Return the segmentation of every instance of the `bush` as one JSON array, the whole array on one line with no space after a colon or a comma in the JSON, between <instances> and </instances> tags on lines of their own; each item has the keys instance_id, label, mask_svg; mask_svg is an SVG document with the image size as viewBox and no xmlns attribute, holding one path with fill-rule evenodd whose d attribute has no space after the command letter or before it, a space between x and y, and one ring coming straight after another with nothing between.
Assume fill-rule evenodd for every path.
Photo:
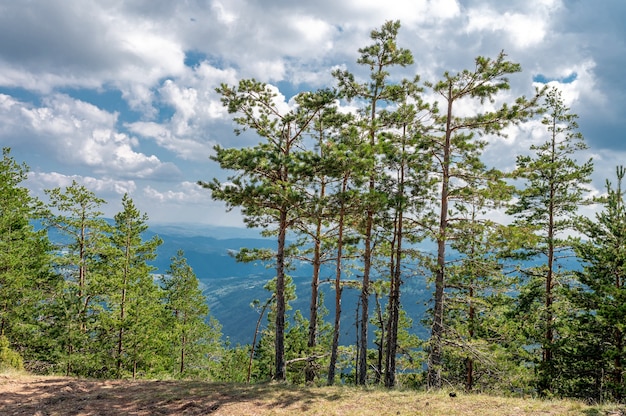
<instances>
[{"instance_id":1,"label":"bush","mask_svg":"<svg viewBox=\"0 0 626 416\"><path fill-rule=\"evenodd\" d=\"M0 336L0 371L12 370L23 370L24 366L22 357L16 352L10 349L8 339L4 336Z\"/></svg>"}]
</instances>

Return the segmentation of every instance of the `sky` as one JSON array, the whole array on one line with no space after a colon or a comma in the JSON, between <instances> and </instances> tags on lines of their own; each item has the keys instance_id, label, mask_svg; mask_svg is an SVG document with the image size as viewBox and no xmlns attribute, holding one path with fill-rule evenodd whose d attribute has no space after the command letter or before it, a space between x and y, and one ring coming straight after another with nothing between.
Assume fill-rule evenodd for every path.
<instances>
[{"instance_id":1,"label":"sky","mask_svg":"<svg viewBox=\"0 0 626 416\"><path fill-rule=\"evenodd\" d=\"M397 77L419 75L423 81L438 81L446 70L452 73L472 68L477 56L495 57L502 50L524 70L509 77L512 87L501 100L532 95L535 87L545 82L561 89L566 104L577 117L589 150L576 156L581 163L592 157L595 164L591 193L602 192L606 179L613 179L616 165L626 163L626 143L623 138L626 125L626 24L626 3L622 0L385 0L298 1L294 0L0 0L0 146L12 148L11 155L31 168L26 185L34 195L45 200L44 188L66 187L76 180L109 202L102 210L109 218L121 209L121 197L126 192L153 223L183 223L193 225L244 226L238 211L226 212L225 206L196 184L198 180L225 179L227 174L210 157L216 144L239 147L254 145L261 140L253 135L234 136L232 118L223 107L215 88L223 83L233 85L244 78L254 78L276 87L287 106L297 92L336 85L331 73L336 68L349 69L364 81L367 74L356 63L359 48L371 44L370 32L389 20L401 20L398 46L412 50L415 64L398 73ZM492 137L484 157L486 163L506 170L514 168L515 156L548 139L537 121L508 129L506 138Z\"/></svg>"}]
</instances>

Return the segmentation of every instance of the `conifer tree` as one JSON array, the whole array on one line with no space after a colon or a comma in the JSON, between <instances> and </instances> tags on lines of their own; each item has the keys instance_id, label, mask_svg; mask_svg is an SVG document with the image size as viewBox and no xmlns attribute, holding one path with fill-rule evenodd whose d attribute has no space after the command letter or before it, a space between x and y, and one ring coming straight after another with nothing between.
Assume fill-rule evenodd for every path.
<instances>
[{"instance_id":1,"label":"conifer tree","mask_svg":"<svg viewBox=\"0 0 626 416\"><path fill-rule=\"evenodd\" d=\"M565 373L563 383L572 385L569 391L563 388L564 393L589 399L589 395L598 401L607 400L623 402L626 395L626 389L624 385L626 354L626 331L623 326L626 321L626 252L623 245L626 240L626 201L624 197L624 180L626 170L622 165L616 168L617 183L606 182L606 196L600 200L604 206L602 211L596 214L594 219L578 218L578 228L586 237L575 245L575 251L583 266L583 270L577 274L578 281L582 284L572 288L570 295L575 306L574 319L575 327L571 328L572 337L563 337L563 342L556 342L560 347L557 351L560 355L569 354L568 360L561 360L564 368L559 368L559 373ZM588 331L584 337L576 336L581 333L581 328Z\"/></svg>"},{"instance_id":2,"label":"conifer tree","mask_svg":"<svg viewBox=\"0 0 626 416\"><path fill-rule=\"evenodd\" d=\"M397 47L397 37L400 27L400 21L387 21L380 29L371 31L372 44L359 49L360 56L357 63L370 68L370 81L363 83L356 82L354 75L347 71L338 70L332 73L338 81L339 91L346 99L354 101L360 106L359 111L360 118L357 122L362 134L360 145L367 149L363 153L369 163L360 174L365 184L362 199L363 210L365 215L358 229L363 239L363 272L360 303L361 307L360 328L358 351L357 383L362 385L366 383L367 375L367 357L369 313L370 282L372 267L373 250L375 245L374 232L376 225L376 213L381 210L382 198L376 188L381 168L377 165L378 137L383 127L380 122L379 113L385 106L395 102L400 98L398 90L390 81L390 69L397 66L404 67L413 63L413 56L409 50Z\"/></svg>"},{"instance_id":3,"label":"conifer tree","mask_svg":"<svg viewBox=\"0 0 626 416\"><path fill-rule=\"evenodd\" d=\"M199 286L199 282L193 270L186 261L183 250L179 250L175 256L171 258L171 263L167 274L162 277L163 283L165 305L173 320L173 327L171 331L173 350L178 362L177 372L180 376L201 374L204 367L219 356L220 348L221 328L215 320L209 317L209 309L206 298Z\"/></svg>"},{"instance_id":4,"label":"conifer tree","mask_svg":"<svg viewBox=\"0 0 626 416\"><path fill-rule=\"evenodd\" d=\"M105 258L110 286L110 292L107 303L108 321L108 337L110 344L102 349L105 354L109 347L113 351L114 373L117 378L129 373L135 378L139 371L153 371L159 367L167 346L163 332L166 312L161 301L163 296L150 273L156 269L147 262L156 258L156 249L163 242L157 235L146 241L143 234L148 228L146 214L141 214L129 196L125 194L122 199L122 211L114 216L114 224L110 237L110 250Z\"/></svg>"},{"instance_id":5,"label":"conifer tree","mask_svg":"<svg viewBox=\"0 0 626 416\"><path fill-rule=\"evenodd\" d=\"M309 160L314 164L311 177L296 186L302 186L299 192L309 201L300 205L299 219L294 222L294 231L302 236L294 245L291 255L300 260L311 264L312 270L309 324L308 348L312 357L316 356L318 341L319 301L320 297L319 286L323 266L335 261L336 250L339 230L334 193L339 192L338 183L341 179L342 169L335 158L337 145L348 124L352 119L351 114L342 114L334 104L326 108L316 116L311 126L309 142L315 155ZM316 374L312 367L317 367L313 358L307 364L305 379L307 383L313 382Z\"/></svg>"},{"instance_id":6,"label":"conifer tree","mask_svg":"<svg viewBox=\"0 0 626 416\"><path fill-rule=\"evenodd\" d=\"M268 86L254 80L242 80L237 87L223 85L216 91L222 95L222 101L230 113L236 114L234 121L241 127L234 130L238 134L251 128L263 141L256 146L242 149L215 147L216 154L212 158L224 169L235 171L225 184L216 179L210 182L198 182L204 187L211 190L213 199L225 201L228 208L241 207L245 222L251 227L262 227L277 236L276 265L275 364L274 379L285 380L285 253L287 232L293 225L301 206L306 200L295 184L312 176L311 152L300 152L301 144L315 117L333 101L335 95L328 91L321 91L317 93L302 93L294 97L295 109L284 112L276 101L276 93Z\"/></svg>"},{"instance_id":7,"label":"conifer tree","mask_svg":"<svg viewBox=\"0 0 626 416\"><path fill-rule=\"evenodd\" d=\"M476 57L474 68L456 73L445 72L441 81L425 84L443 100L442 111L437 113L432 127L430 148L437 168L434 172L439 178L438 210L436 222L431 229L432 238L437 244L437 255L435 271L435 291L428 364L428 385L432 388L442 388L441 372L443 343L445 339L444 319L447 252L447 247L453 236L455 219L453 203L464 197L459 191L465 190L466 178L484 177L488 170L480 160L480 156L487 143L475 136L486 134L498 134L504 127L524 120L530 116L536 101L520 97L511 104L505 102L496 106L496 100L501 92L509 89L508 75L521 71L520 65L507 60L503 51L496 58ZM468 100L474 100L483 105L485 111L463 116L458 115L458 107Z\"/></svg>"},{"instance_id":8,"label":"conifer tree","mask_svg":"<svg viewBox=\"0 0 626 416\"><path fill-rule=\"evenodd\" d=\"M425 207L433 190L434 181L428 176L431 169L430 155L424 150L427 146L426 127L423 123L423 119L428 119L428 105L421 100L422 88L417 86L417 78L411 82L405 80L396 87L401 100L393 111L385 110L381 113L381 118L390 129L381 135L382 161L387 174L381 177L379 187L387 192L387 210L382 216L383 227L380 233L386 240L388 259L388 269L382 274L389 276L389 286L386 319L386 326L384 381L386 388L395 386L396 362L401 305L400 301L401 287L408 268L406 262L412 252L407 243L417 243L425 237L423 230L413 225L424 223Z\"/></svg>"},{"instance_id":9,"label":"conifer tree","mask_svg":"<svg viewBox=\"0 0 626 416\"><path fill-rule=\"evenodd\" d=\"M534 231L536 244L527 246L529 256L541 256L542 265L526 271L529 277L528 284L533 285L538 277L543 280L543 314L540 325L544 333L529 341L540 343L542 350L539 390L544 393L551 391L552 363L552 350L555 337L554 330L554 289L558 282L557 268L560 255L566 254L571 248L572 242L564 235L568 231L574 229L579 207L584 201L585 184L589 183L593 167L591 159L580 165L575 158L575 154L587 148L582 135L577 129L576 117L564 103L559 90L553 87L547 93L543 104L544 116L541 123L546 126L548 137L544 143L530 146L535 155L518 155L514 177L525 181L525 187L519 190L517 202L510 207L508 213L516 216L516 224Z\"/></svg>"},{"instance_id":10,"label":"conifer tree","mask_svg":"<svg viewBox=\"0 0 626 416\"><path fill-rule=\"evenodd\" d=\"M71 185L64 189L60 188L45 191L48 196L50 213L47 217L48 225L57 229L67 243L58 249L55 261L56 267L63 271L64 283L62 292L56 303L59 318L64 315L67 319L59 319L60 326L58 336L63 339L64 348L67 354L66 371L67 375L75 371L74 363L83 367L83 371L88 371L90 365L87 352L91 346L89 333L94 329L88 325L96 323L104 301L105 289L102 266L101 256L105 251L109 227L100 210L105 201L74 181Z\"/></svg>"},{"instance_id":11,"label":"conifer tree","mask_svg":"<svg viewBox=\"0 0 626 416\"><path fill-rule=\"evenodd\" d=\"M27 360L33 358L49 360L48 354L55 349L45 337L45 330L42 326L51 323L43 318L49 315L49 311L42 311L42 307L46 306L45 300L58 289L58 279L51 269L50 253L52 249L45 230L35 231L33 224L33 220L39 220L43 214L41 204L37 199L30 196L28 191L22 184L27 178L28 167L25 163L20 164L11 156L9 148L3 148L0 163L0 337L4 336L9 341L10 347L18 352Z\"/></svg>"}]
</instances>

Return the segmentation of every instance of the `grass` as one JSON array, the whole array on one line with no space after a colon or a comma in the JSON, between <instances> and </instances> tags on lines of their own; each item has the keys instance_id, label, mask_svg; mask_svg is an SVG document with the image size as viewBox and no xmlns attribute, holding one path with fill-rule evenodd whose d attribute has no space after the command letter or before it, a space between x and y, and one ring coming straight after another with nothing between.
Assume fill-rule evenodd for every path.
<instances>
[{"instance_id":1,"label":"grass","mask_svg":"<svg viewBox=\"0 0 626 416\"><path fill-rule=\"evenodd\" d=\"M430 416L471 415L491 416L554 415L611 416L626 415L626 407L614 405L594 406L571 400L542 400L530 398L501 397L482 394L459 394L455 397L450 397L447 392L419 392L407 390L388 390L379 388L335 387L301 387L274 383L249 385L195 381L103 380L89 380L61 377L46 377L14 374L0 374L0 414L97 415L208 415L373 415L377 416L394 415L426 415Z\"/></svg>"}]
</instances>

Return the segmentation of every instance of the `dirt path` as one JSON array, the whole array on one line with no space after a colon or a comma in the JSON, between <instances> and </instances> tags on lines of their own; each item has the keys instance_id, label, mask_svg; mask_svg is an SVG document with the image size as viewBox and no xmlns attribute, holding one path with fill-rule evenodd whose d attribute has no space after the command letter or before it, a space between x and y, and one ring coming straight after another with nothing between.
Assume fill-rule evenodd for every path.
<instances>
[{"instance_id":1,"label":"dirt path","mask_svg":"<svg viewBox=\"0 0 626 416\"><path fill-rule=\"evenodd\" d=\"M223 401L218 402L220 395L217 391L207 392L205 383L203 392L193 390L197 383L189 382L139 381L115 380L86 380L58 377L28 377L0 376L0 415L24 415L32 416L57 415L61 416L72 415L99 415L103 416L134 415L204 415L213 413Z\"/></svg>"}]
</instances>

